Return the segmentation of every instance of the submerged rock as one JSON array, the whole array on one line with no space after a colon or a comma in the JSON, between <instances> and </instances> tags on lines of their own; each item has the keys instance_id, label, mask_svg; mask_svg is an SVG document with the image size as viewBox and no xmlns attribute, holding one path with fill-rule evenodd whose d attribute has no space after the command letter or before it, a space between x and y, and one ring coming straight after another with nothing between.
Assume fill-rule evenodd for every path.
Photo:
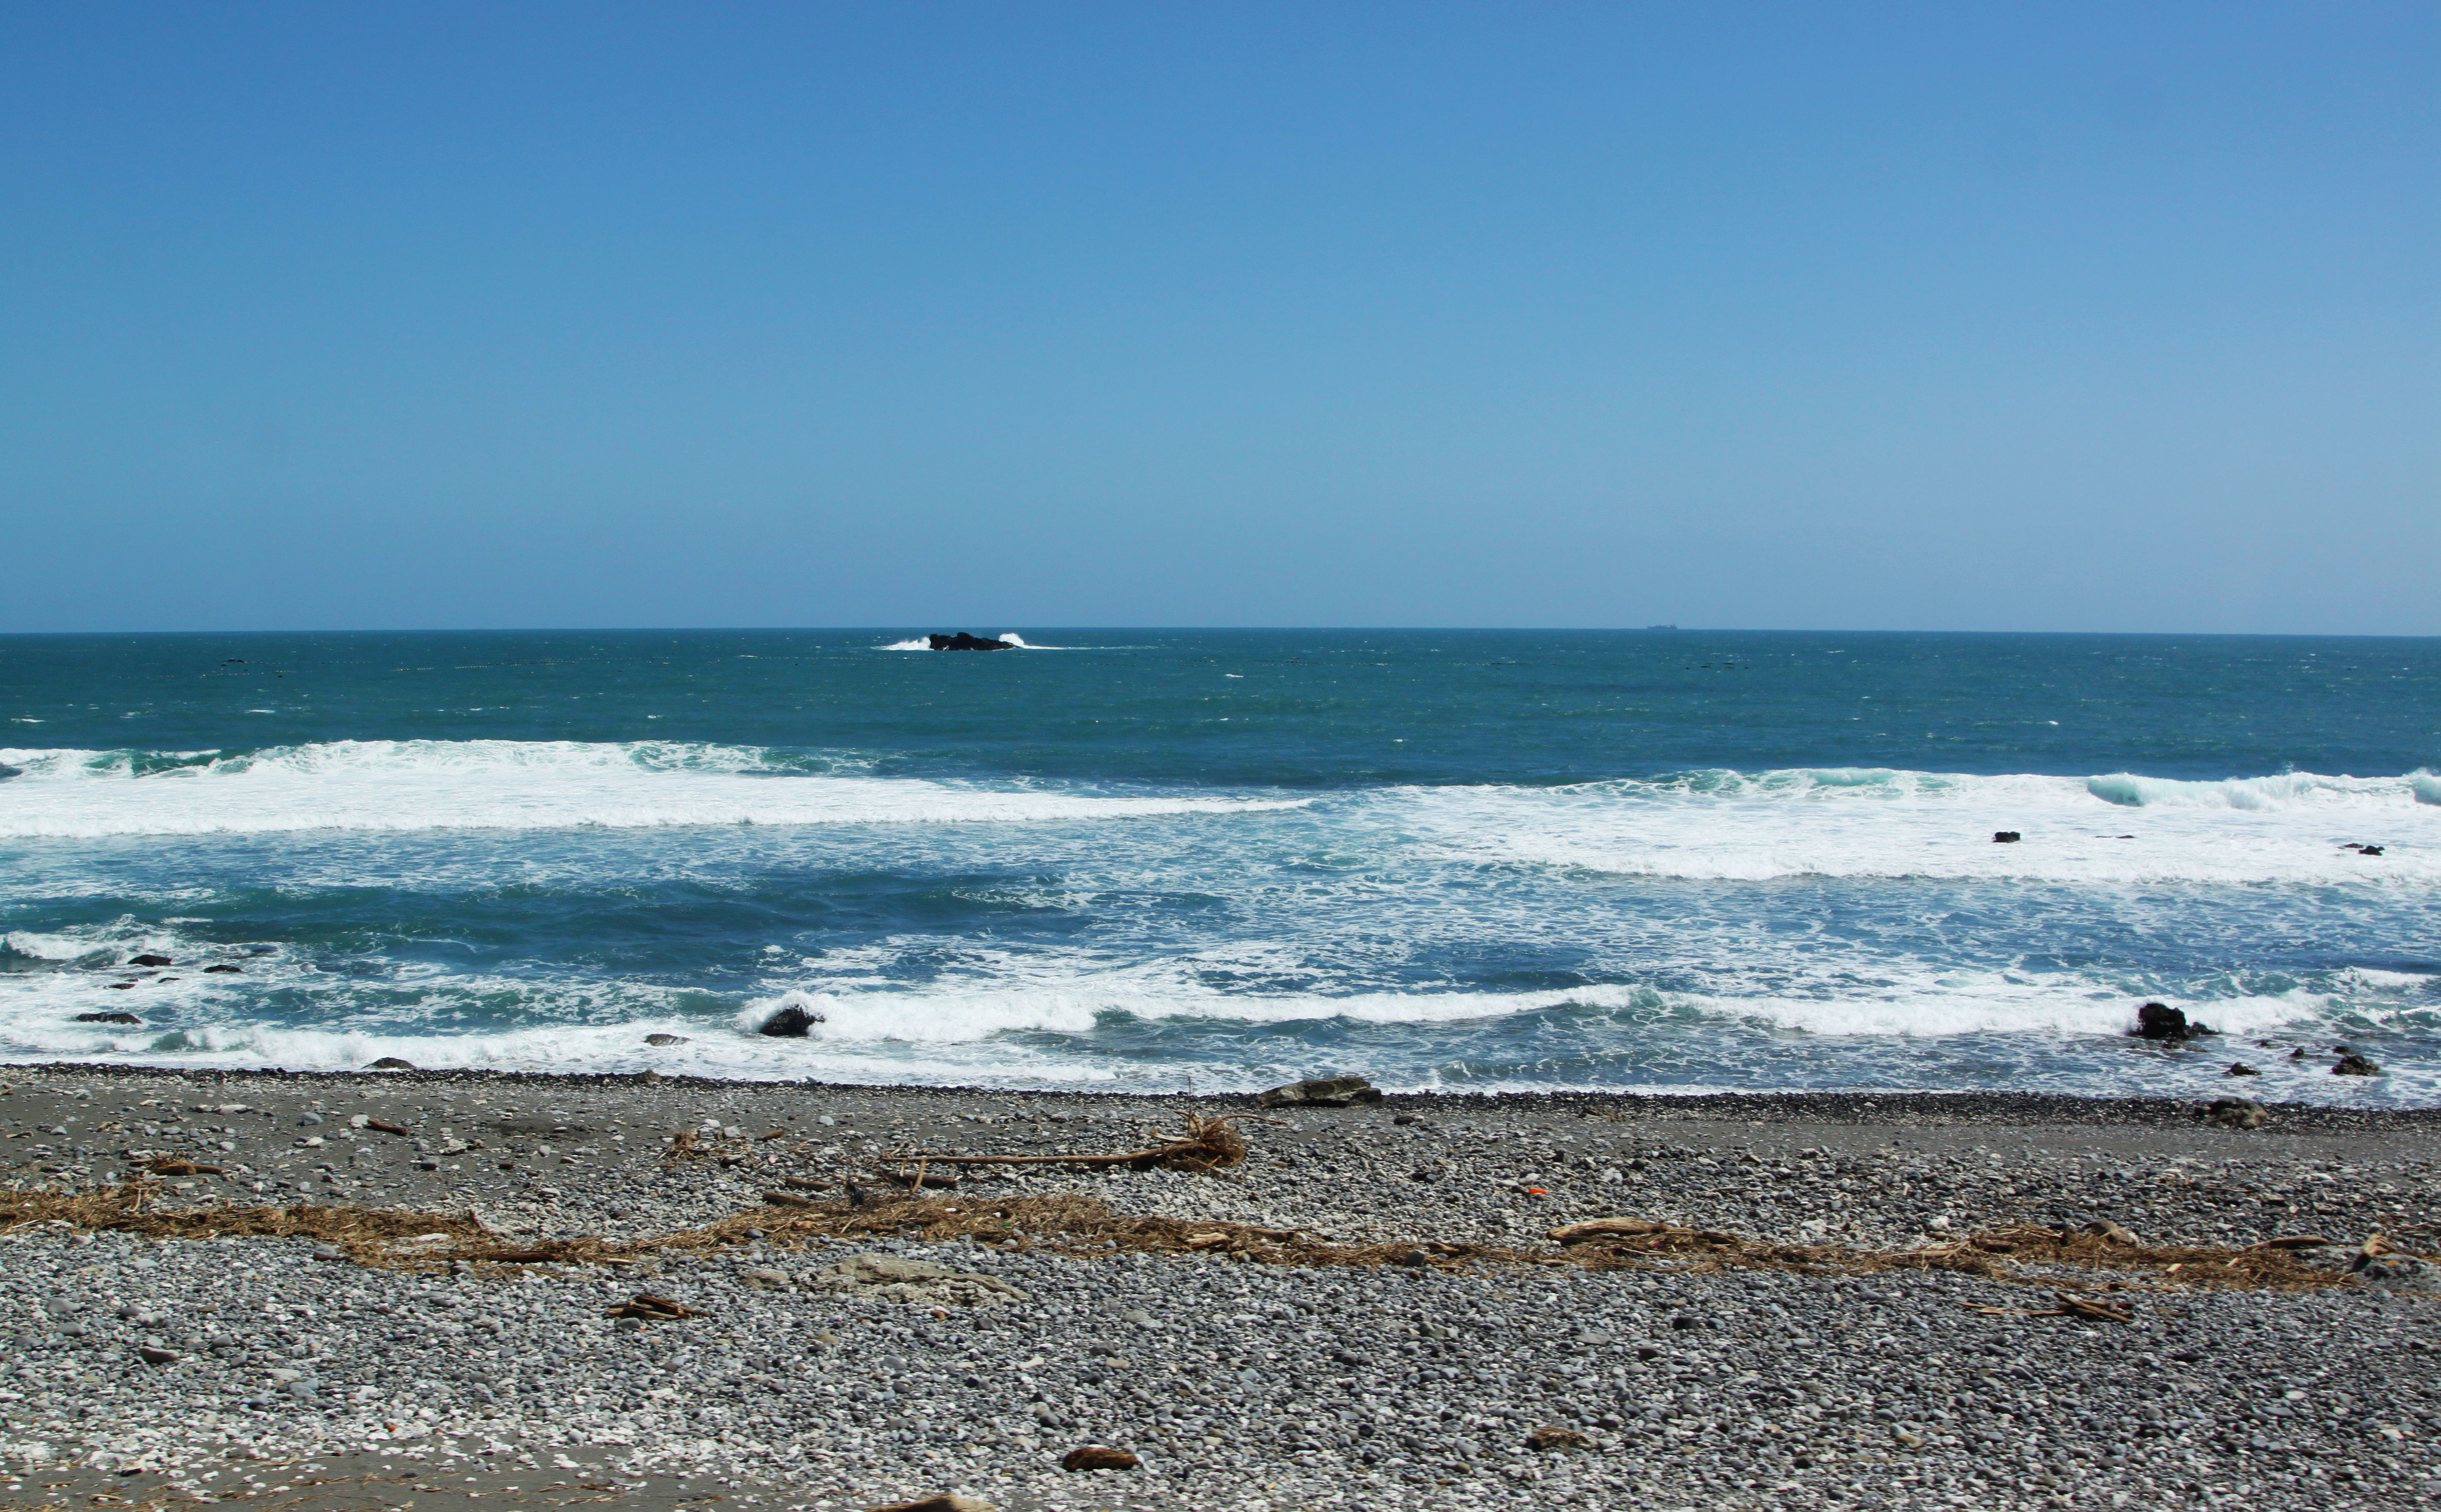
<instances>
[{"instance_id":1,"label":"submerged rock","mask_svg":"<svg viewBox=\"0 0 2441 1512\"><path fill-rule=\"evenodd\" d=\"M664 1033L655 1033L645 1035L644 1042L649 1046L663 1048L678 1045L690 1042L690 1037ZM763 1033L771 1033L767 1027Z\"/></svg>"},{"instance_id":2,"label":"submerged rock","mask_svg":"<svg viewBox=\"0 0 2441 1512\"><path fill-rule=\"evenodd\" d=\"M2364 1055L2352 1052L2346 1052L2332 1069L2333 1074L2343 1075L2371 1076L2383 1074L2383 1068Z\"/></svg>"},{"instance_id":3,"label":"submerged rock","mask_svg":"<svg viewBox=\"0 0 2441 1512\"><path fill-rule=\"evenodd\" d=\"M371 1063L366 1070L392 1070L412 1071L418 1069L414 1064L402 1058L393 1056L384 1056Z\"/></svg>"},{"instance_id":4,"label":"submerged rock","mask_svg":"<svg viewBox=\"0 0 2441 1512\"><path fill-rule=\"evenodd\" d=\"M75 1016L75 1022L119 1024L118 1025L141 1025L144 1021L136 1015L125 1012L89 1012Z\"/></svg>"}]
</instances>

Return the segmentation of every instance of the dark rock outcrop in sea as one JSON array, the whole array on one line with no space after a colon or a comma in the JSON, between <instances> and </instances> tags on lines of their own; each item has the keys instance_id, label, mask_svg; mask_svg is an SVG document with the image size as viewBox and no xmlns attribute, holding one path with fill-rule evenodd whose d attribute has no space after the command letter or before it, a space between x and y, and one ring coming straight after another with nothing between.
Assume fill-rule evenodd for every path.
<instances>
[{"instance_id":1,"label":"dark rock outcrop in sea","mask_svg":"<svg viewBox=\"0 0 2441 1512\"><path fill-rule=\"evenodd\" d=\"M824 1017L798 1006L789 1006L775 1013L761 1025L758 1031L760 1035L776 1037L805 1037L813 1025L825 1022Z\"/></svg>"},{"instance_id":2,"label":"dark rock outcrop in sea","mask_svg":"<svg viewBox=\"0 0 2441 1512\"><path fill-rule=\"evenodd\" d=\"M931 649L937 651L988 651L1016 648L1011 642L994 639L988 639L978 638L965 632L959 632L952 635L931 634L928 638Z\"/></svg>"},{"instance_id":3,"label":"dark rock outcrop in sea","mask_svg":"<svg viewBox=\"0 0 2441 1512\"><path fill-rule=\"evenodd\" d=\"M2218 1032L2200 1022L2190 1022L2182 1011L2159 1002L2147 1002L2139 1007L2138 1027L2130 1034L2150 1040L2179 1043L2194 1037L2215 1035Z\"/></svg>"}]
</instances>

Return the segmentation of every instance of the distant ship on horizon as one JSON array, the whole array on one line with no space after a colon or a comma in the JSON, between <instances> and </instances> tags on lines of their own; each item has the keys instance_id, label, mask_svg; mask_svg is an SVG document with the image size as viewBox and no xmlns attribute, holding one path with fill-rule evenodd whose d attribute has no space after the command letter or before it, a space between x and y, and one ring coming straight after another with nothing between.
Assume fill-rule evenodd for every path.
<instances>
[{"instance_id":1,"label":"distant ship on horizon","mask_svg":"<svg viewBox=\"0 0 2441 1512\"><path fill-rule=\"evenodd\" d=\"M1667 630L1673 631L1679 628L1676 624L1673 623L1665 624L1652 624L1645 627L1649 630Z\"/></svg>"}]
</instances>

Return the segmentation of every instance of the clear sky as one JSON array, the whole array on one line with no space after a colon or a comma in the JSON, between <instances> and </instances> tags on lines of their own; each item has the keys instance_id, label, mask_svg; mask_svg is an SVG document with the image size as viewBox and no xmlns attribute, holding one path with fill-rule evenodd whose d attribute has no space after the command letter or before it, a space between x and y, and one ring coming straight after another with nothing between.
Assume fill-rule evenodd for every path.
<instances>
[{"instance_id":1,"label":"clear sky","mask_svg":"<svg viewBox=\"0 0 2441 1512\"><path fill-rule=\"evenodd\" d=\"M680 625L1595 625L2441 633L2441 11L2434 4L1438 4L615 3L52 4L0 9L0 630Z\"/></svg>"}]
</instances>

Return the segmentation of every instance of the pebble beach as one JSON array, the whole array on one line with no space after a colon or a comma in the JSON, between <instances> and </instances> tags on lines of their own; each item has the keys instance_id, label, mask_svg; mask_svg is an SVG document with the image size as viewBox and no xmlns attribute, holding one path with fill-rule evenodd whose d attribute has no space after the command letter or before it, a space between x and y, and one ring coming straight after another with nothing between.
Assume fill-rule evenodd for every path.
<instances>
[{"instance_id":1,"label":"pebble beach","mask_svg":"<svg viewBox=\"0 0 2441 1512\"><path fill-rule=\"evenodd\" d=\"M12 1070L0 1092L11 1210L0 1262L0 1495L12 1506L219 1503L319 1507L731 1503L811 1511L962 1497L999 1507L2408 1507L2441 1496L2441 1311L2431 1266L2441 1112L2281 1106L2238 1127L2194 1103L1982 1094L1393 1096L1334 1108L1189 1098L450 1072L294 1075L61 1066ZM1220 1170L951 1162L953 1155L1076 1156L1150 1149L1198 1116L1242 1130L1244 1159ZM1641 1219L1647 1237L1564 1246L1552 1233L1596 1218ZM1083 1447L1115 1449L1131 1468L1062 1470ZM1107 1215L1094 1229L1039 1219L1070 1209Z\"/></svg>"}]
</instances>

